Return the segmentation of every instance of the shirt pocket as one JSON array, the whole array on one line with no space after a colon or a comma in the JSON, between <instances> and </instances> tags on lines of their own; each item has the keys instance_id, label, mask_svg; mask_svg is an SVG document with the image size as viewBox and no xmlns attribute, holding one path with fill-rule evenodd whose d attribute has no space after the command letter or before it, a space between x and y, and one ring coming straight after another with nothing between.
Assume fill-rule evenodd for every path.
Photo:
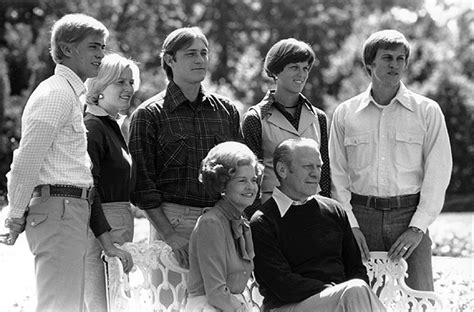
<instances>
[{"instance_id":1,"label":"shirt pocket","mask_svg":"<svg viewBox=\"0 0 474 312\"><path fill-rule=\"evenodd\" d=\"M422 154L423 138L423 134L416 133L410 132L397 132L395 140L396 141L395 148L395 158L396 165L401 167L410 169L415 168L420 168L422 163Z\"/></svg>"},{"instance_id":2,"label":"shirt pocket","mask_svg":"<svg viewBox=\"0 0 474 312\"><path fill-rule=\"evenodd\" d=\"M184 135L176 134L168 134L160 136L159 140L162 147L163 159L162 157L164 169L169 168L182 167L186 165L187 161L188 150L187 143L188 138Z\"/></svg>"},{"instance_id":3,"label":"shirt pocket","mask_svg":"<svg viewBox=\"0 0 474 312\"><path fill-rule=\"evenodd\" d=\"M371 158L370 149L370 133L366 133L344 138L344 144L346 151L348 164L351 169L362 169L367 167L370 163Z\"/></svg>"}]
</instances>

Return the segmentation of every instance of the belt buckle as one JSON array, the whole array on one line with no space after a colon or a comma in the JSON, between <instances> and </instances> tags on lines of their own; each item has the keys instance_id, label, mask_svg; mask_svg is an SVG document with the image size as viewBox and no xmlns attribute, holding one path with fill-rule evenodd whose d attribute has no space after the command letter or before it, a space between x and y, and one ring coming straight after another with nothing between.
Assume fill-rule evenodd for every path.
<instances>
[{"instance_id":1,"label":"belt buckle","mask_svg":"<svg viewBox=\"0 0 474 312\"><path fill-rule=\"evenodd\" d=\"M379 199L375 196L373 197L372 198L374 203L373 206L374 204L374 209L378 209L377 210L379 209L377 203L377 199Z\"/></svg>"},{"instance_id":2,"label":"belt buckle","mask_svg":"<svg viewBox=\"0 0 474 312\"><path fill-rule=\"evenodd\" d=\"M374 196L373 198L374 202L374 209L384 211L391 210L391 203L389 198L378 197ZM385 201L389 203L385 207L384 203Z\"/></svg>"}]
</instances>

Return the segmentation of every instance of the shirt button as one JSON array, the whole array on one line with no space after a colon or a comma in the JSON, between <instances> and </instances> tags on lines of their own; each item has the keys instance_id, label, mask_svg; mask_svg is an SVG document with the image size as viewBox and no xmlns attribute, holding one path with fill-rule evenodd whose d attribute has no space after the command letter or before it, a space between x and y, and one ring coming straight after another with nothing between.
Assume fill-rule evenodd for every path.
<instances>
[{"instance_id":1,"label":"shirt button","mask_svg":"<svg viewBox=\"0 0 474 312\"><path fill-rule=\"evenodd\" d=\"M68 204L69 204L69 200L65 200L65 203Z\"/></svg>"},{"instance_id":2,"label":"shirt button","mask_svg":"<svg viewBox=\"0 0 474 312\"><path fill-rule=\"evenodd\" d=\"M35 224L35 221L32 221L31 224L31 226L35 226L36 222Z\"/></svg>"}]
</instances>

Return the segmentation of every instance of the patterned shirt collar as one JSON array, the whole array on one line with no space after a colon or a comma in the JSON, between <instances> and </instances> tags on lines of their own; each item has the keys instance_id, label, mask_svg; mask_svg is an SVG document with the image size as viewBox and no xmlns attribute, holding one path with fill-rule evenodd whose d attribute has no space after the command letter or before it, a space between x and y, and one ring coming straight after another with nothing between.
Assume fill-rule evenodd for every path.
<instances>
[{"instance_id":1,"label":"patterned shirt collar","mask_svg":"<svg viewBox=\"0 0 474 312\"><path fill-rule=\"evenodd\" d=\"M275 91L276 90L272 89L268 91L267 92L262 102L266 103L262 106L261 111L261 113L262 119L266 117L270 112L271 108L272 108L274 103L276 103L275 95ZM298 104L302 103L304 105L312 112L315 113L311 104L304 95L300 93L299 95Z\"/></svg>"},{"instance_id":2,"label":"patterned shirt collar","mask_svg":"<svg viewBox=\"0 0 474 312\"><path fill-rule=\"evenodd\" d=\"M84 93L85 93L86 89L84 83L79 77L73 70L66 66L61 64L57 64L55 68L54 74L65 78L71 86L75 93L78 97Z\"/></svg>"},{"instance_id":3,"label":"patterned shirt collar","mask_svg":"<svg viewBox=\"0 0 474 312\"><path fill-rule=\"evenodd\" d=\"M399 103L410 111L414 111L413 104L410 99L410 92L402 82L400 82L400 86L395 96L390 103ZM378 103L374 99L371 93L372 88L372 84L370 84L366 91L361 94L362 98L359 106L358 111L362 110L367 107L371 103L373 104Z\"/></svg>"},{"instance_id":4,"label":"patterned shirt collar","mask_svg":"<svg viewBox=\"0 0 474 312\"><path fill-rule=\"evenodd\" d=\"M170 111L173 111L181 104L189 101L184 94L178 85L174 81L170 81L167 87L166 94L166 99L165 103L169 106ZM208 94L208 92L200 85L198 97L198 101L201 103L208 103L211 105L209 101L206 101Z\"/></svg>"},{"instance_id":5,"label":"patterned shirt collar","mask_svg":"<svg viewBox=\"0 0 474 312\"><path fill-rule=\"evenodd\" d=\"M308 197L305 201L295 201L290 198L285 194L277 187L274 187L273 191L272 196L276 203L280 213L281 217L285 217L284 216L292 205L302 205L310 200L315 197L313 196Z\"/></svg>"}]
</instances>

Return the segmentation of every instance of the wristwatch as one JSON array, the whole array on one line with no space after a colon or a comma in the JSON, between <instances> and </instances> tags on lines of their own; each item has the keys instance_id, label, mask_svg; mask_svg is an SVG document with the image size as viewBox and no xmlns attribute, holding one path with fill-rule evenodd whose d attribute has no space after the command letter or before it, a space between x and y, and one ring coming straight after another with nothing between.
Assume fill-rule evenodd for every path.
<instances>
[{"instance_id":1,"label":"wristwatch","mask_svg":"<svg viewBox=\"0 0 474 312\"><path fill-rule=\"evenodd\" d=\"M417 233L425 234L424 233L424 232L419 228L415 226L409 226L409 229L414 232Z\"/></svg>"}]
</instances>

